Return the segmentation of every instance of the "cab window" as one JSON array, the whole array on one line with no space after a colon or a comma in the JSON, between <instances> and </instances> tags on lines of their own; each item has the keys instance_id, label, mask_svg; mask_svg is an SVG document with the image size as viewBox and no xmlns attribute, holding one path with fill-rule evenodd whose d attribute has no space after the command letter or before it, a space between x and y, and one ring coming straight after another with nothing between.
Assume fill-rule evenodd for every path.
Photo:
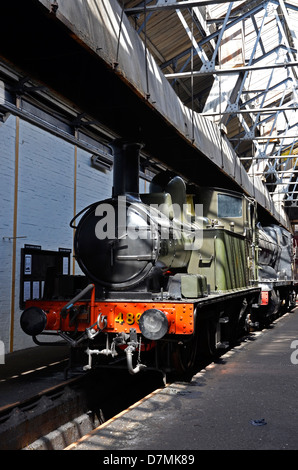
<instances>
[{"instance_id":1,"label":"cab window","mask_svg":"<svg viewBox=\"0 0 298 470\"><path fill-rule=\"evenodd\" d=\"M218 194L218 217L221 218L238 218L242 217L242 198L239 198L234 196L223 194Z\"/></svg>"}]
</instances>

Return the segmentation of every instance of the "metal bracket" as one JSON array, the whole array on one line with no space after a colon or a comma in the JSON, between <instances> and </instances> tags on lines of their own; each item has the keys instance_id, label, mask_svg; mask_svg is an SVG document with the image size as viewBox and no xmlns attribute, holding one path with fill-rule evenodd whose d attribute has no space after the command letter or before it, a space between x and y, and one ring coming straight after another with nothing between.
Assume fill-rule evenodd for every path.
<instances>
[{"instance_id":1,"label":"metal bracket","mask_svg":"<svg viewBox=\"0 0 298 470\"><path fill-rule=\"evenodd\" d=\"M200 70L200 72L215 72L215 62L214 60L210 60L212 61L205 62L202 66Z\"/></svg>"},{"instance_id":2,"label":"metal bracket","mask_svg":"<svg viewBox=\"0 0 298 470\"><path fill-rule=\"evenodd\" d=\"M230 103L226 108L225 112L228 113L237 113L239 111L239 107L237 103Z\"/></svg>"},{"instance_id":3,"label":"metal bracket","mask_svg":"<svg viewBox=\"0 0 298 470\"><path fill-rule=\"evenodd\" d=\"M57 11L59 7L58 2L55 0L53 1L52 1L50 5L51 7L50 12L54 14L56 14Z\"/></svg>"}]
</instances>

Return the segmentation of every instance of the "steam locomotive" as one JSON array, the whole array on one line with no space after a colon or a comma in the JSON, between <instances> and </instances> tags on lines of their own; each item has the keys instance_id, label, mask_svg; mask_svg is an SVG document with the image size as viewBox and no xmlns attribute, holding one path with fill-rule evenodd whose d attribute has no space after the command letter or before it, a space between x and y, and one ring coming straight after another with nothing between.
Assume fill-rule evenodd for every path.
<instances>
[{"instance_id":1,"label":"steam locomotive","mask_svg":"<svg viewBox=\"0 0 298 470\"><path fill-rule=\"evenodd\" d=\"M296 296L292 273L293 257L291 233L275 225L263 228L257 222L257 203L247 196L230 190L213 188L188 188L182 178L167 171L156 175L151 182L149 193L139 194L140 144L116 140L112 146L114 156L113 193L110 199L92 204L78 214L70 223L75 229L74 248L76 259L85 276L62 276L53 283L57 288L50 298L28 301L21 317L21 327L37 344L41 344L40 335L51 334L57 335L69 344L72 350L83 349L88 357L87 370L99 364L117 365L123 360L131 375L153 367L163 373L174 372L180 374L191 373L198 357L215 355L235 342L239 336L254 326L268 324L281 311L295 307ZM71 285L74 292L67 298L65 285ZM80 215L79 224L73 225Z\"/></svg>"}]
</instances>

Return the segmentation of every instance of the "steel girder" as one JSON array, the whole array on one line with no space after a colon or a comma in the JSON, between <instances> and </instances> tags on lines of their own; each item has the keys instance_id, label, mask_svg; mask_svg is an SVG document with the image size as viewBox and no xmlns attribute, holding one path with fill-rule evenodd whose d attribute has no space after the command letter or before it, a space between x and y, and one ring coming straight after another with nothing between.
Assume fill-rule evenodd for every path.
<instances>
[{"instance_id":1,"label":"steel girder","mask_svg":"<svg viewBox=\"0 0 298 470\"><path fill-rule=\"evenodd\" d=\"M228 2L224 0L192 1L158 0L155 4L151 1L124 10L129 16L146 12L145 21L146 23L154 12L174 10L189 40L189 47L166 60L161 60L160 66L174 87L177 80L189 96L189 101L194 107L196 98L200 97L200 91L194 96L193 81L202 76L210 76L214 82L203 109L203 114L227 130L227 136L251 175L262 175L265 184L270 187L273 200L281 204L285 202L297 205L296 181L297 177L297 159L294 153L298 140L297 59L298 41L296 32L298 24L298 6L295 1L273 0L258 2ZM231 39L236 27L243 33L242 46L243 64L234 65L232 60L222 61L222 51L226 42ZM198 39L197 31L198 27L196 9L204 5L209 16L204 36ZM199 68L193 69L193 54L199 61ZM184 58L184 64L176 71L176 63ZM185 16L187 10L194 24ZM238 132L229 131L233 126L238 128ZM219 8L221 15L216 15ZM256 87L261 81L261 88Z\"/></svg>"}]
</instances>

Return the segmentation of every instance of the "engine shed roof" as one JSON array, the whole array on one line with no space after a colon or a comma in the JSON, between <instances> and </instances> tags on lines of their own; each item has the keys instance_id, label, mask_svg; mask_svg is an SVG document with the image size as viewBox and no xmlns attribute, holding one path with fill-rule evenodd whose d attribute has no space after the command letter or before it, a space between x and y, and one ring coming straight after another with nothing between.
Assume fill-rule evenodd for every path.
<instances>
[{"instance_id":1,"label":"engine shed roof","mask_svg":"<svg viewBox=\"0 0 298 470\"><path fill-rule=\"evenodd\" d=\"M283 206L293 222L298 219L297 204L297 172L298 137L297 92L298 2L278 0L270 1L241 1L231 2L219 0L203 1L181 1L165 0L140 2L136 0L124 0L124 10L134 27L153 55L158 65L181 100L186 106L220 126L250 176L259 176L276 205Z\"/></svg>"},{"instance_id":2,"label":"engine shed roof","mask_svg":"<svg viewBox=\"0 0 298 470\"><path fill-rule=\"evenodd\" d=\"M262 2L258 1L152 0L146 2L109 0L73 1L28 0L24 2L11 1L2 5L3 25L1 29L0 55L39 83L44 84L71 103L78 112L77 126L82 124L86 127L96 120L106 129L107 139L118 136L141 140L145 143L143 153L148 162L154 161L166 165L195 184L203 185L208 175L208 185L221 186L240 191L256 198L264 221L276 221L289 228L291 221L296 221L297 199L296 181L297 107L297 40L298 2L278 0Z\"/></svg>"}]
</instances>

